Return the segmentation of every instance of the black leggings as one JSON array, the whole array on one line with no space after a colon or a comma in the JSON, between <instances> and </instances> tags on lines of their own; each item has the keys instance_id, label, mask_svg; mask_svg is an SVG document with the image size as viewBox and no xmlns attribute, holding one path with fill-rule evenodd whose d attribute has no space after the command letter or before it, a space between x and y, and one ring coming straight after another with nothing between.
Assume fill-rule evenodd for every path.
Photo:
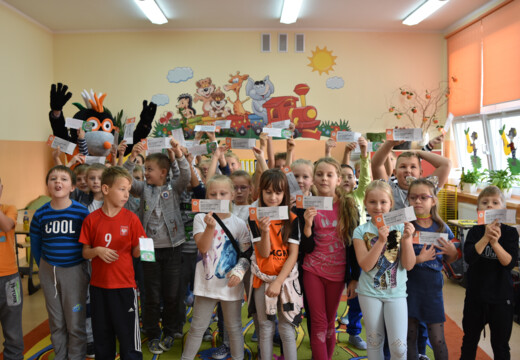
<instances>
[{"instance_id":1,"label":"black leggings","mask_svg":"<svg viewBox=\"0 0 520 360\"><path fill-rule=\"evenodd\" d=\"M506 360L510 359L510 352L509 341L511 336L513 319L513 305L509 300L499 304L484 303L477 300L469 300L466 295L463 313L463 318L462 322L464 333L463 341L461 351L461 359L475 359L477 349L481 333L486 323L489 323L491 345L493 350L494 359Z\"/></svg>"},{"instance_id":2,"label":"black leggings","mask_svg":"<svg viewBox=\"0 0 520 360\"><path fill-rule=\"evenodd\" d=\"M435 360L448 360L448 351L444 335L444 323L435 323L433 324L427 324L428 335L434 354ZM418 360L418 355L417 343L419 324L419 320L412 318L408 318L407 352L407 360Z\"/></svg>"}]
</instances>

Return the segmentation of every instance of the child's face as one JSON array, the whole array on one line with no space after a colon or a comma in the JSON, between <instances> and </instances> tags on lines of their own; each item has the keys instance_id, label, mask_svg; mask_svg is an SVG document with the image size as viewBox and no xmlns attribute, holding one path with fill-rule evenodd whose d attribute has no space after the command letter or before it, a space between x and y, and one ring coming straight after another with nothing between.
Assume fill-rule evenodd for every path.
<instances>
[{"instance_id":1,"label":"child's face","mask_svg":"<svg viewBox=\"0 0 520 360\"><path fill-rule=\"evenodd\" d=\"M481 198L477 210L486 210L503 209L504 205L500 196L498 195L493 195L491 196L486 196Z\"/></svg>"},{"instance_id":2,"label":"child's face","mask_svg":"<svg viewBox=\"0 0 520 360\"><path fill-rule=\"evenodd\" d=\"M313 179L312 170L308 165L302 165L304 164L295 166L292 170L300 188L304 195L308 194L313 183Z\"/></svg>"},{"instance_id":3,"label":"child's face","mask_svg":"<svg viewBox=\"0 0 520 360\"><path fill-rule=\"evenodd\" d=\"M406 181L406 177L411 176L416 178L420 177L422 173L422 169L420 168L419 159L416 157L401 157L397 162L394 170L396 178L397 178L399 187L403 189L408 189L408 185Z\"/></svg>"},{"instance_id":4,"label":"child's face","mask_svg":"<svg viewBox=\"0 0 520 360\"><path fill-rule=\"evenodd\" d=\"M144 164L143 159L141 156L137 156L136 159L135 164L138 165L142 166Z\"/></svg>"},{"instance_id":5,"label":"child's face","mask_svg":"<svg viewBox=\"0 0 520 360\"><path fill-rule=\"evenodd\" d=\"M167 174L167 170L160 168L157 162L153 161L145 161L145 176L147 184L156 186L160 186L164 185L166 178Z\"/></svg>"},{"instance_id":6,"label":"child's face","mask_svg":"<svg viewBox=\"0 0 520 360\"><path fill-rule=\"evenodd\" d=\"M131 187L131 182L127 178L121 177L122 178L117 178L111 186L106 185L102 185L102 190L104 197L104 203L115 208L121 208L125 205L128 200Z\"/></svg>"},{"instance_id":7,"label":"child's face","mask_svg":"<svg viewBox=\"0 0 520 360\"><path fill-rule=\"evenodd\" d=\"M104 170L91 170L87 172L87 183L89 188L91 192L95 194L101 192L101 178L103 171Z\"/></svg>"},{"instance_id":8,"label":"child's face","mask_svg":"<svg viewBox=\"0 0 520 360\"><path fill-rule=\"evenodd\" d=\"M355 170L355 176L358 180L360 176L360 164L355 164L354 168Z\"/></svg>"},{"instance_id":9,"label":"child's face","mask_svg":"<svg viewBox=\"0 0 520 360\"><path fill-rule=\"evenodd\" d=\"M282 159L284 158L275 160L275 168L282 169L284 168L286 163L286 159Z\"/></svg>"},{"instance_id":10,"label":"child's face","mask_svg":"<svg viewBox=\"0 0 520 360\"><path fill-rule=\"evenodd\" d=\"M432 206L436 204L436 202L431 193L430 188L426 185L415 185L408 191L408 196L409 204L414 207L415 215L430 215Z\"/></svg>"},{"instance_id":11,"label":"child's face","mask_svg":"<svg viewBox=\"0 0 520 360\"><path fill-rule=\"evenodd\" d=\"M391 210L392 206L392 202L390 197L389 197L388 193L380 189L374 189L367 193L364 201L368 214L373 218L380 215L387 213Z\"/></svg>"},{"instance_id":12,"label":"child's face","mask_svg":"<svg viewBox=\"0 0 520 360\"><path fill-rule=\"evenodd\" d=\"M264 205L270 207L274 206L278 206L282 203L284 196L284 192L282 191L276 191L271 187L273 186L270 186L266 189L262 190L262 198Z\"/></svg>"},{"instance_id":13,"label":"child's face","mask_svg":"<svg viewBox=\"0 0 520 360\"><path fill-rule=\"evenodd\" d=\"M225 157L226 160L230 169L231 173L237 170L241 170L241 164L236 158L232 157Z\"/></svg>"},{"instance_id":14,"label":"child's face","mask_svg":"<svg viewBox=\"0 0 520 360\"><path fill-rule=\"evenodd\" d=\"M74 191L75 186L72 183L71 177L68 173L61 171L53 171L49 176L47 184L47 188L50 195L54 199L69 198L71 192Z\"/></svg>"},{"instance_id":15,"label":"child's face","mask_svg":"<svg viewBox=\"0 0 520 360\"><path fill-rule=\"evenodd\" d=\"M133 178L136 180L141 181L143 181L143 173L141 172L134 172L133 174Z\"/></svg>"},{"instance_id":16,"label":"child's face","mask_svg":"<svg viewBox=\"0 0 520 360\"><path fill-rule=\"evenodd\" d=\"M209 168L209 164L205 163L203 163L198 166L200 170L201 174L203 178L207 178L206 177L208 173Z\"/></svg>"},{"instance_id":17,"label":"child's face","mask_svg":"<svg viewBox=\"0 0 520 360\"><path fill-rule=\"evenodd\" d=\"M348 168L349 167L345 167L341 169L341 185L346 192L349 193L353 190L356 184L356 178L353 173L352 169Z\"/></svg>"},{"instance_id":18,"label":"child's face","mask_svg":"<svg viewBox=\"0 0 520 360\"><path fill-rule=\"evenodd\" d=\"M78 174L76 176L76 185L78 189L82 191L88 193L90 190L87 181L87 175L85 171L84 173Z\"/></svg>"},{"instance_id":19,"label":"child's face","mask_svg":"<svg viewBox=\"0 0 520 360\"><path fill-rule=\"evenodd\" d=\"M233 200L234 195L234 191L232 190L227 182L217 181L212 183L206 191L206 195L208 199L223 200Z\"/></svg>"},{"instance_id":20,"label":"child's face","mask_svg":"<svg viewBox=\"0 0 520 360\"><path fill-rule=\"evenodd\" d=\"M321 162L316 166L313 182L317 189L318 195L323 196L334 196L336 187L340 185L341 179L338 174L335 166L324 162Z\"/></svg>"},{"instance_id":21,"label":"child's face","mask_svg":"<svg viewBox=\"0 0 520 360\"><path fill-rule=\"evenodd\" d=\"M248 180L244 177L240 176L232 177L233 185L234 183L235 196L234 201L236 205L248 205L248 202L251 191L251 187Z\"/></svg>"}]
</instances>

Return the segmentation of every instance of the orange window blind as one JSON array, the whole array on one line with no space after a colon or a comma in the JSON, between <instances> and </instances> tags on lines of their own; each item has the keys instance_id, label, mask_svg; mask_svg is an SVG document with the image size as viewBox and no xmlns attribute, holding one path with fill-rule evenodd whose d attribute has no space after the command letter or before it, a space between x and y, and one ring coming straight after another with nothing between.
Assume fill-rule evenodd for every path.
<instances>
[{"instance_id":1,"label":"orange window blind","mask_svg":"<svg viewBox=\"0 0 520 360\"><path fill-rule=\"evenodd\" d=\"M481 81L481 41L482 35L481 22L479 21L448 38L448 69L450 79L456 78L456 81L450 81L450 97L448 105L449 111L456 116L475 114L480 113Z\"/></svg>"},{"instance_id":2,"label":"orange window blind","mask_svg":"<svg viewBox=\"0 0 520 360\"><path fill-rule=\"evenodd\" d=\"M483 106L494 104L520 99L520 1L514 1L482 19L483 53Z\"/></svg>"}]
</instances>

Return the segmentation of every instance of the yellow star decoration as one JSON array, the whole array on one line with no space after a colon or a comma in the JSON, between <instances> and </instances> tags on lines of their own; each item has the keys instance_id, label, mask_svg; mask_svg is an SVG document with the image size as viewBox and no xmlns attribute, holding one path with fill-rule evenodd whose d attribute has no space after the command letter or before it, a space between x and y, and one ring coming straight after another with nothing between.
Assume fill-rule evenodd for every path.
<instances>
[{"instance_id":1,"label":"yellow star decoration","mask_svg":"<svg viewBox=\"0 0 520 360\"><path fill-rule=\"evenodd\" d=\"M336 65L335 59L338 57L332 55L332 51L328 51L326 46L322 49L316 46L316 50L312 51L312 56L307 58L311 61L307 66L311 67L313 70L311 71L318 71L320 76L324 72L328 75L329 71L333 71L333 65Z\"/></svg>"}]
</instances>

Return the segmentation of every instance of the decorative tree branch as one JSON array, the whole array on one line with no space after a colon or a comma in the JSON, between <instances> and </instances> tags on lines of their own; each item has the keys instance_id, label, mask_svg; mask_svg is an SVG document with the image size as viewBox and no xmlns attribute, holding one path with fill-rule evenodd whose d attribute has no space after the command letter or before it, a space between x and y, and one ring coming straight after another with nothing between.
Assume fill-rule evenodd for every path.
<instances>
[{"instance_id":1,"label":"decorative tree branch","mask_svg":"<svg viewBox=\"0 0 520 360\"><path fill-rule=\"evenodd\" d=\"M398 119L404 118L411 127L416 128L421 128L423 133L427 133L432 125L439 123L439 118L438 111L448 100L450 93L449 85L440 83L438 87L432 90L426 89L421 96L415 89L409 88L399 88L392 97L392 105L389 106L388 111Z\"/></svg>"}]
</instances>

